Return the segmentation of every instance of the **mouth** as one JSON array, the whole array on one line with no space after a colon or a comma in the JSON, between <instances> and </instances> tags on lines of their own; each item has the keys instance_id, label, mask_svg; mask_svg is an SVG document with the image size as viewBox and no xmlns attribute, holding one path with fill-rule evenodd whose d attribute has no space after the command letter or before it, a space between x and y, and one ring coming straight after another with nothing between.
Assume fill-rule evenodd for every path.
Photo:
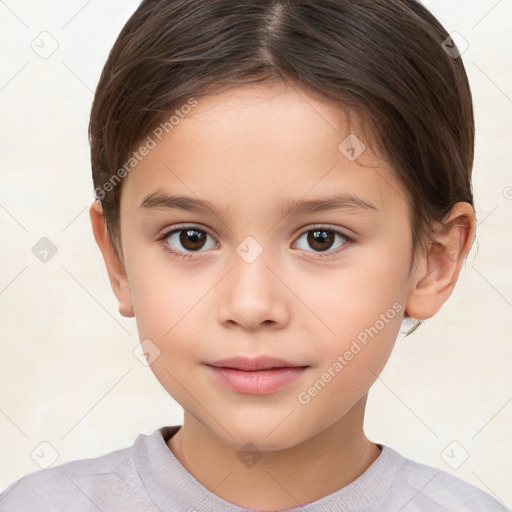
<instances>
[{"instance_id":1,"label":"mouth","mask_svg":"<svg viewBox=\"0 0 512 512\"><path fill-rule=\"evenodd\" d=\"M255 357L236 357L217 361L210 363L206 363L210 366L220 368L226 368L245 371L256 371L289 368L294 368L303 367L303 365L296 364L280 359L264 356L257 356Z\"/></svg>"},{"instance_id":2,"label":"mouth","mask_svg":"<svg viewBox=\"0 0 512 512\"><path fill-rule=\"evenodd\" d=\"M310 366L297 364L282 360L265 356L257 357L238 357L221 360L206 364L210 369L215 379L230 390L244 394L259 395L270 394L297 380Z\"/></svg>"}]
</instances>

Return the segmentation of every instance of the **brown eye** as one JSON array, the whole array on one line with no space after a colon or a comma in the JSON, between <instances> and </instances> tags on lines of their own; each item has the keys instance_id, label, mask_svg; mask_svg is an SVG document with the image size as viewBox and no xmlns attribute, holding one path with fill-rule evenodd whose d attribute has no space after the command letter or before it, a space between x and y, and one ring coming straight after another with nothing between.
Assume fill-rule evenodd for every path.
<instances>
[{"instance_id":1,"label":"brown eye","mask_svg":"<svg viewBox=\"0 0 512 512\"><path fill-rule=\"evenodd\" d=\"M327 250L331 247L334 242L336 238L332 231L322 230L316 230L308 232L307 241L310 247L318 251L323 251Z\"/></svg>"},{"instance_id":2,"label":"brown eye","mask_svg":"<svg viewBox=\"0 0 512 512\"><path fill-rule=\"evenodd\" d=\"M209 234L203 230L192 227L183 227L171 231L162 236L161 240L165 244L165 248L171 252L186 256L197 252L205 252L201 249L215 248L217 244ZM210 247L208 247L209 238L211 239L210 243Z\"/></svg>"},{"instance_id":3,"label":"brown eye","mask_svg":"<svg viewBox=\"0 0 512 512\"><path fill-rule=\"evenodd\" d=\"M328 256L335 255L339 252L344 250L345 246L349 245L353 240L353 239L336 230L322 227L317 227L304 232L301 235L296 243L301 250L312 253L319 253L319 256Z\"/></svg>"},{"instance_id":4,"label":"brown eye","mask_svg":"<svg viewBox=\"0 0 512 512\"><path fill-rule=\"evenodd\" d=\"M204 245L206 241L206 235L204 232L197 230L182 230L178 233L180 233L179 240L184 248L191 251L195 251L201 249Z\"/></svg>"}]
</instances>

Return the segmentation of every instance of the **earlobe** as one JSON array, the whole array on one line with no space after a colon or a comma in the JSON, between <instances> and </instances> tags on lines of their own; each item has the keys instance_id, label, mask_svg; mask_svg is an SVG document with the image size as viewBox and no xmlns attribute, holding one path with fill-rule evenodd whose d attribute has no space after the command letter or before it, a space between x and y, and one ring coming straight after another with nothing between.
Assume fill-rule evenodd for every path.
<instances>
[{"instance_id":1,"label":"earlobe","mask_svg":"<svg viewBox=\"0 0 512 512\"><path fill-rule=\"evenodd\" d=\"M442 226L438 224L438 229L434 235L428 251L413 277L411 290L406 301L406 310L410 317L420 320L428 319L435 315L450 296L458 279L464 261L471 248L475 233L475 220L473 208L469 203L460 202L453 207L448 218Z\"/></svg>"},{"instance_id":2,"label":"earlobe","mask_svg":"<svg viewBox=\"0 0 512 512\"><path fill-rule=\"evenodd\" d=\"M111 240L110 235L106 227L103 211L99 200L95 200L91 205L89 209L92 226L94 236L97 243L103 256L109 278L113 291L119 302L119 311L122 316L129 317L134 317L134 312L129 282L124 265L118 253Z\"/></svg>"}]
</instances>

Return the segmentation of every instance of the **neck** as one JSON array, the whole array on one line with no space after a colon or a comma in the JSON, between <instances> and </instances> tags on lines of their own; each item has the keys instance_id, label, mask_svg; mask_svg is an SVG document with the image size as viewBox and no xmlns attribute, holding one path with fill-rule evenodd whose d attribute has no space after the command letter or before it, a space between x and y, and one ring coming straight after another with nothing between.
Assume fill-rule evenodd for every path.
<instances>
[{"instance_id":1,"label":"neck","mask_svg":"<svg viewBox=\"0 0 512 512\"><path fill-rule=\"evenodd\" d=\"M221 498L240 507L264 510L279 510L302 506L326 496L349 484L362 475L381 453L377 445L367 439L362 428L367 395L364 395L343 418L315 436L300 444L287 449L263 452L243 452L222 442L192 416L185 412L183 427L167 442L171 451L188 472L205 487Z\"/></svg>"}]
</instances>

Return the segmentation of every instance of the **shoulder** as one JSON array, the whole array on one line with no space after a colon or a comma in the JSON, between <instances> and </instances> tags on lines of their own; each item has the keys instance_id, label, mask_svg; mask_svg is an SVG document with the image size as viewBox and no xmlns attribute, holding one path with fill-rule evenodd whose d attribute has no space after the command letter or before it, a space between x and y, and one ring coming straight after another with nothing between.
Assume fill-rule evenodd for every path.
<instances>
[{"instance_id":1,"label":"shoulder","mask_svg":"<svg viewBox=\"0 0 512 512\"><path fill-rule=\"evenodd\" d=\"M493 497L475 486L445 471L408 459L389 447L385 446L387 455L394 458L397 464L397 470L395 482L381 502L386 504L390 502L404 512L415 512L435 510L439 512L450 512L456 510L460 512L508 512L508 509Z\"/></svg>"},{"instance_id":2,"label":"shoulder","mask_svg":"<svg viewBox=\"0 0 512 512\"><path fill-rule=\"evenodd\" d=\"M133 492L133 485L136 485L137 473L133 460L133 447L125 448L94 458L73 461L31 473L13 483L0 494L0 512L29 512L42 511L49 512L66 510L85 511L102 509L101 505L108 505L109 497L115 494L117 499L130 496ZM109 508L109 510L118 510L118 508ZM116 489L114 494L111 489Z\"/></svg>"}]
</instances>

